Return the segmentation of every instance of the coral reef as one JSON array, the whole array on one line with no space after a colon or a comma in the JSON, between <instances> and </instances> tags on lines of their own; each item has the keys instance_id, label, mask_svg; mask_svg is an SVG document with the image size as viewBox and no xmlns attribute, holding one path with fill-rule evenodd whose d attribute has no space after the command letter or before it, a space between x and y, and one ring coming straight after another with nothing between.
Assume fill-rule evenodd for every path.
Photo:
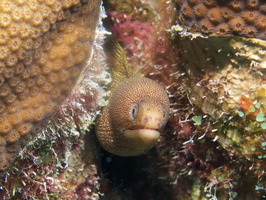
<instances>
[{"instance_id":1,"label":"coral reef","mask_svg":"<svg viewBox=\"0 0 266 200\"><path fill-rule=\"evenodd\" d=\"M138 71L140 68L148 65L147 60L148 62L151 58L145 56L149 56L149 52L153 45L153 36L154 26L149 22L153 18L154 14L149 4L145 4L139 1L130 1L126 0L124 1L105 1L104 4L107 10L106 11L108 15L106 19L104 20L105 26L112 34L115 39L121 43L125 50L128 57L128 61L131 65L133 67L133 71ZM143 56L137 56L141 54ZM123 11L122 13L119 11Z\"/></svg>"},{"instance_id":2,"label":"coral reef","mask_svg":"<svg viewBox=\"0 0 266 200\"><path fill-rule=\"evenodd\" d=\"M117 36L119 41L126 40L136 42L139 37L130 25L137 21L152 25L151 43L149 52L144 48L134 52L125 44L129 63L136 57L146 57L144 62L135 62L133 67L141 68L141 72L146 76L157 81L166 86L171 101L171 114L163 135L159 141L149 153L141 157L124 159L109 154L103 151L102 166L104 174L101 190L105 195L104 199L242 199L260 199L265 198L266 192L265 177L265 140L265 40L264 27L257 24L264 16L264 4L260 1L230 1L226 7L223 1L210 0L203 1L190 0L171 2L155 2L146 1L142 4L149 4L147 13L154 12L156 17L150 19L134 18L134 13L138 13L137 9L130 9L130 4L124 5L125 12L117 10L120 5L112 3L108 13L110 22L107 27ZM132 19L126 28L119 29L129 14ZM203 24L202 29L197 29L199 22ZM243 30L249 30L249 35L243 34ZM147 29L143 29L142 35L146 34ZM136 1L134 5L139 5L140 1ZM144 44L145 40L137 43ZM195 8L198 12L196 18Z\"/></svg>"},{"instance_id":3,"label":"coral reef","mask_svg":"<svg viewBox=\"0 0 266 200\"><path fill-rule=\"evenodd\" d=\"M264 145L265 137L265 87L265 41L257 38L263 38L260 34L251 39L232 35L231 34L239 35L246 22L240 17L235 17L233 23L238 20L239 26L233 27L229 23L221 25L222 19L214 6L223 5L218 1L203 1L208 11L208 19L202 19L206 27L204 35L187 23L185 18L180 24L172 26L171 30L173 45L177 47L181 62L179 66L185 71L187 92L187 98L182 98L190 104L182 113L176 115L178 119L170 118L169 126L170 132L158 146L158 152L163 161L161 166L169 166L170 173L164 178L173 180L177 187L191 191L191 195L181 194L174 194L182 199L191 198L227 199L242 198L246 199L255 197L259 199L264 196L265 180L265 149ZM233 10L248 8L249 1L232 1ZM197 4L189 1L184 8L187 14L187 19L195 14L188 8ZM228 30L222 35L208 30L215 30L214 24ZM184 186L177 183L185 177L188 178L189 187ZM175 92L177 98L184 96L179 92ZM226 25L235 29L231 33ZM196 187L201 184L204 190ZM167 154L167 150L171 152L172 157ZM173 144L169 145L168 136ZM170 146L178 148L166 148ZM228 15L233 13L228 11ZM157 168L156 172L161 172ZM175 110L179 110L178 106Z\"/></svg>"},{"instance_id":4,"label":"coral reef","mask_svg":"<svg viewBox=\"0 0 266 200\"><path fill-rule=\"evenodd\" d=\"M41 138L28 144L20 156L7 171L5 176L0 181L1 185L0 194L1 199L83 199L91 199L95 200L99 199L98 191L99 189L99 178L97 174L98 172L95 163L91 163L94 158L93 151L88 151L88 148L94 147L90 141L96 141L92 138L84 137L86 133L81 133L82 136L75 135L70 131L68 136L64 135L58 131L57 134L59 137L53 139L49 136L45 138ZM83 151L87 151L86 155Z\"/></svg>"},{"instance_id":5,"label":"coral reef","mask_svg":"<svg viewBox=\"0 0 266 200\"><path fill-rule=\"evenodd\" d=\"M180 36L175 36L174 42L181 48L180 53L182 57L183 67L187 73L188 79L187 83L190 88L190 102L200 108L203 113L201 117L206 113L212 119L217 120L218 124L212 127L216 130L220 141L223 148L230 149L236 154L250 160L256 159L259 163L264 156L262 143L265 139L265 103L266 98L264 91L266 86L264 61L266 53L266 45L265 41L258 39L249 39L237 36L212 36L204 37L200 35L188 32L179 25L171 27L173 32L180 34ZM254 137L259 139L249 140Z\"/></svg>"},{"instance_id":6,"label":"coral reef","mask_svg":"<svg viewBox=\"0 0 266 200\"><path fill-rule=\"evenodd\" d=\"M254 37L262 39L266 39L265 31L266 27L266 16L265 9L266 5L263 1L255 0L251 0L247 1L243 0L232 0L228 1L214 0L209 1L209 0L192 1L188 0L182 1L176 0L177 4L177 9L180 10L179 15L179 20L183 22L180 22L190 29L190 31L195 32L199 32L205 35L215 34L218 35L226 35L230 34L244 36L253 38Z\"/></svg>"},{"instance_id":7,"label":"coral reef","mask_svg":"<svg viewBox=\"0 0 266 200\"><path fill-rule=\"evenodd\" d=\"M5 1L1 2L0 11L0 24L1 28L0 35L0 61L1 71L0 77L1 81L0 94L1 98L0 107L0 169L5 169L29 139L30 135L36 135L41 124L53 114L56 108L69 93L74 86L81 71L90 57L91 47L93 42L95 29L98 17L100 1L48 1L40 2L36 0L32 0L25 3L22 1Z\"/></svg>"},{"instance_id":8,"label":"coral reef","mask_svg":"<svg viewBox=\"0 0 266 200\"><path fill-rule=\"evenodd\" d=\"M106 33L103 29L97 30L96 46L93 57L86 60L87 67L68 99L64 101L47 125L45 131L27 145L11 167L0 178L0 199L86 199L125 199L132 200L139 199L166 200L187 199L263 199L266 195L265 154L266 104L265 68L266 50L264 26L258 22L264 21L265 7L263 1L249 0L230 0L226 7L223 1L218 0L156 1L146 0L120 1L106 0L104 3L108 17L103 21L105 26L122 45L126 52L128 61L134 71L154 80L166 89L170 100L171 111L169 119L159 140L148 153L139 157L125 158L113 155L100 148L94 136L94 121L101 107L107 104L105 96L109 94L110 76L105 68L109 61L104 60L101 37ZM35 45L42 49L48 48L46 59L50 59L50 45L60 46L59 41L54 38L53 32L60 33L60 24L71 19L72 14L80 13L84 4L80 7L73 6L63 11L68 18L51 26L42 36L53 37L48 46L39 43L39 38L33 39ZM20 58L22 65L29 66L33 75L39 72L37 66L42 65L43 61L32 58L32 64L25 65L24 58ZM19 51L23 47L18 38L10 41L10 51ZM25 83L25 88L32 84L31 91L38 92L35 88L43 84L44 78ZM7 34L5 27L0 38L0 45L8 43L7 39L17 32ZM43 74L45 81L57 85L59 80L53 78L56 70L48 76ZM16 69L8 66L17 61L12 59L1 63L3 69ZM13 99L4 98L0 111ZM5 14L1 18L3 28L9 21ZM15 87L17 78L7 83L10 88ZM16 133L11 133L8 140L16 142ZM2 134L5 143L9 134ZM9 73L5 73L3 83L7 84L5 80ZM25 50L28 55L35 50ZM14 1L17 6L23 1ZM18 123L14 116L12 123ZM8 6L3 9L9 12ZM245 36L244 29L249 33ZM202 29L197 29L200 23ZM68 25L68 30L74 27ZM64 57L64 51L59 53ZM12 23L18 19L14 17Z\"/></svg>"},{"instance_id":9,"label":"coral reef","mask_svg":"<svg viewBox=\"0 0 266 200\"><path fill-rule=\"evenodd\" d=\"M101 23L98 23L96 36L92 51L94 52L77 83L66 100L61 103L56 112L37 135L35 139L30 141L8 169L1 173L0 184L1 185L0 194L0 199L89 199L96 200L100 198L99 192L100 182L99 174L102 172L99 167L99 153L96 139L92 133L87 130L93 126L93 123L100 109L106 102L105 98L106 92L102 85L107 85L110 81L110 75L105 71L106 65L105 56L102 48L103 42L103 37L106 32L102 27ZM105 14L101 11L101 17Z\"/></svg>"},{"instance_id":10,"label":"coral reef","mask_svg":"<svg viewBox=\"0 0 266 200\"><path fill-rule=\"evenodd\" d=\"M184 70L189 74L189 83L191 87L191 101L201 108L205 114L209 115L216 119L227 116L233 115L237 109L242 109L243 100L242 95L248 97L250 101L255 103L259 101L264 103L263 95L259 95L259 91L261 91L265 88L264 73L265 66L263 61L266 53L266 45L265 41L254 39L250 39L233 36L209 36L207 39L196 34L189 33L182 29L186 32L180 32L182 40L181 38L174 40L181 48L180 52L182 55ZM180 26L173 26L173 31L178 30ZM248 105L244 105L246 108ZM202 98L206 96L207 98Z\"/></svg>"}]
</instances>

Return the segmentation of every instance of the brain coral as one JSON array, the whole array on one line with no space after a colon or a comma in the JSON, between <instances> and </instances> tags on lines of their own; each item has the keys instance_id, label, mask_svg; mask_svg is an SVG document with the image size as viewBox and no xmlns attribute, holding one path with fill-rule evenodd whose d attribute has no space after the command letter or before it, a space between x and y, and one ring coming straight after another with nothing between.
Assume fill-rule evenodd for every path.
<instances>
[{"instance_id":1,"label":"brain coral","mask_svg":"<svg viewBox=\"0 0 266 200\"><path fill-rule=\"evenodd\" d=\"M36 133L41 124L51 115L59 104L68 94L86 63L89 58L99 11L99 0L45 0L41 1L35 0L24 1L8 0L2 0L0 7L0 117L0 170L5 169L32 135Z\"/></svg>"},{"instance_id":2,"label":"brain coral","mask_svg":"<svg viewBox=\"0 0 266 200\"><path fill-rule=\"evenodd\" d=\"M247 37L254 37L262 39L266 38L265 32L266 26L266 5L264 1L254 0L231 0L227 1L217 0L197 0L199 1L187 0L182 1L180 0L176 0L178 10L180 10L179 17L182 22L186 26L193 31L200 32L204 34L214 34L223 35L230 34L239 35Z\"/></svg>"}]
</instances>

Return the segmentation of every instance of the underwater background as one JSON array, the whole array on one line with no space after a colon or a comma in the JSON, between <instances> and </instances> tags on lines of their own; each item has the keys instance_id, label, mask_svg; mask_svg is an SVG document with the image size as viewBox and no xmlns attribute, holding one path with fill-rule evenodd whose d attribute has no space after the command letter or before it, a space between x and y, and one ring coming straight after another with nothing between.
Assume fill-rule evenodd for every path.
<instances>
[{"instance_id":1,"label":"underwater background","mask_svg":"<svg viewBox=\"0 0 266 200\"><path fill-rule=\"evenodd\" d=\"M1 0L0 6L0 199L53 199L130 200L237 199L266 199L266 50L266 2L261 0L121 0L31 0ZM111 36L123 47L129 64L135 74L140 74L157 82L166 90L170 100L170 115L159 140L147 154L135 157L120 157L109 153L101 148L95 136L95 125L103 107L107 104L112 80L109 61L104 50L104 38Z\"/></svg>"}]
</instances>

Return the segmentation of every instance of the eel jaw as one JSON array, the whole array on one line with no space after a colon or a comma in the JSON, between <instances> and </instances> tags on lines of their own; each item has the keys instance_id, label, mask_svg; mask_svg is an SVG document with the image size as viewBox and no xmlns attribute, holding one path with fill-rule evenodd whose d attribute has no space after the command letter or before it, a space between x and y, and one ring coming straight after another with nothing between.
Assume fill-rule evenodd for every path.
<instances>
[{"instance_id":1,"label":"eel jaw","mask_svg":"<svg viewBox=\"0 0 266 200\"><path fill-rule=\"evenodd\" d=\"M142 128L144 129L134 129L125 131L125 135L124 135L127 139L134 140L135 140L143 144L147 144L147 145L152 143L152 145L158 140L160 136L160 132L158 130L152 129L148 129Z\"/></svg>"},{"instance_id":2,"label":"eel jaw","mask_svg":"<svg viewBox=\"0 0 266 200\"><path fill-rule=\"evenodd\" d=\"M128 152L127 150L125 151L124 152L122 156L136 156L144 154L150 149L154 146L155 142L159 139L160 135L160 134L159 130L151 129L143 127L144 128L132 129L124 131L124 139L126 140L124 148L128 149Z\"/></svg>"}]
</instances>

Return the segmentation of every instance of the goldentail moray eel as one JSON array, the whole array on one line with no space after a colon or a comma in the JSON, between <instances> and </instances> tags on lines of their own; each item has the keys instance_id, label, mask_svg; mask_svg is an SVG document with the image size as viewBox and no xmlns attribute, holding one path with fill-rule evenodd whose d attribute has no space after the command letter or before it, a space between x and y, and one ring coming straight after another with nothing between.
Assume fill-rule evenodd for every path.
<instances>
[{"instance_id":1,"label":"goldentail moray eel","mask_svg":"<svg viewBox=\"0 0 266 200\"><path fill-rule=\"evenodd\" d=\"M153 147L153 146L160 136L160 132L168 120L170 107L168 95L162 87L153 80L136 75L133 75L132 69L128 65L125 54L119 43L112 40L107 46L110 54L111 71L113 80L111 86L111 93L108 105L103 110L102 114L97 122L96 131L96 135L101 146L110 153L121 156L137 156L143 154Z\"/></svg>"}]
</instances>

